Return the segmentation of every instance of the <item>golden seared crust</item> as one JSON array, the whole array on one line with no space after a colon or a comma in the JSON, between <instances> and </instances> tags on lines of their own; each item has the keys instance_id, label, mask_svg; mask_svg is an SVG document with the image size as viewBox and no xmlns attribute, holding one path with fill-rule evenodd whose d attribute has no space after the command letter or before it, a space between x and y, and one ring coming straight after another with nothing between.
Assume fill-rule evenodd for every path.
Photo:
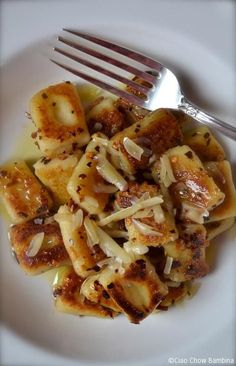
<instances>
[{"instance_id":1,"label":"golden seared crust","mask_svg":"<svg viewBox=\"0 0 236 366\"><path fill-rule=\"evenodd\" d=\"M124 138L127 137L143 148L148 149L153 153L160 155L170 148L178 145L182 143L182 133L178 121L170 111L162 109L159 109L147 115L142 121L134 123L134 124L113 136L110 142L112 148L120 152L120 159L122 159L123 168L125 166L127 171L133 174L139 169L146 169L149 163L150 154L143 154L140 161L135 159L130 155L128 153L124 147L123 142Z\"/></svg>"},{"instance_id":2,"label":"golden seared crust","mask_svg":"<svg viewBox=\"0 0 236 366\"><path fill-rule=\"evenodd\" d=\"M231 217L223 220L213 221L205 224L205 227L207 231L207 239L210 241L216 237L217 236L230 229L235 223L235 217Z\"/></svg>"},{"instance_id":3,"label":"golden seared crust","mask_svg":"<svg viewBox=\"0 0 236 366\"><path fill-rule=\"evenodd\" d=\"M140 219L138 219L140 222L149 226L154 230L155 230L162 235L145 235L140 232L135 225L131 217L125 219L125 225L129 235L129 239L131 244L135 244L149 246L159 246L174 240L178 237L178 232L176 228L173 216L168 212L164 206L163 207L164 221L161 223L156 223L153 216ZM149 193L151 198L160 194L158 185L145 182L141 184L130 182L127 191L119 192L116 198L116 203L122 208L126 208L131 206L133 199L137 198L141 198L144 193Z\"/></svg>"},{"instance_id":4,"label":"golden seared crust","mask_svg":"<svg viewBox=\"0 0 236 366\"><path fill-rule=\"evenodd\" d=\"M131 322L139 324L138 323L151 313L164 298L168 291L167 287L161 282L155 271L153 266L149 263L147 259L141 258L138 259L127 267L123 275L116 273L103 273L107 270L105 268L102 273L99 280L105 288L108 293L122 311L127 315Z\"/></svg>"},{"instance_id":5,"label":"golden seared crust","mask_svg":"<svg viewBox=\"0 0 236 366\"><path fill-rule=\"evenodd\" d=\"M187 224L179 223L177 227L178 227L179 234L181 239L183 239L187 247L193 248L204 247L208 245L208 243L206 240L206 230L204 226L204 225L199 224L195 223Z\"/></svg>"},{"instance_id":6,"label":"golden seared crust","mask_svg":"<svg viewBox=\"0 0 236 366\"><path fill-rule=\"evenodd\" d=\"M183 240L179 239L173 243L164 245L165 251L167 256L173 258L173 262L172 267L170 274L165 276L173 281L181 282L203 277L208 273L209 269L207 264L205 260L205 248L197 248L195 249L187 248Z\"/></svg>"},{"instance_id":7,"label":"golden seared crust","mask_svg":"<svg viewBox=\"0 0 236 366\"><path fill-rule=\"evenodd\" d=\"M153 230L159 233L156 235L145 235L139 232L135 226L131 218L125 219L125 225L129 235L129 239L131 244L135 245L135 244L147 246L160 246L166 243L171 242L178 238L178 231L175 225L175 223L173 218L168 212L164 212L165 220L163 223L156 223L153 217L147 218L138 219L138 221L151 227Z\"/></svg>"},{"instance_id":8,"label":"golden seared crust","mask_svg":"<svg viewBox=\"0 0 236 366\"><path fill-rule=\"evenodd\" d=\"M86 231L83 225L79 227L74 227L73 218L73 213L69 212L66 205L60 207L58 213L55 217L60 227L64 243L64 244L72 262L75 271L79 276L83 277L87 277L91 272L97 269L96 264L100 261L105 258L105 255L98 245L89 246Z\"/></svg>"},{"instance_id":9,"label":"golden seared crust","mask_svg":"<svg viewBox=\"0 0 236 366\"><path fill-rule=\"evenodd\" d=\"M220 161L225 159L225 153L222 147L206 126L202 126L189 131L184 135L184 144L189 146L198 156L202 161Z\"/></svg>"},{"instance_id":10,"label":"golden seared crust","mask_svg":"<svg viewBox=\"0 0 236 366\"><path fill-rule=\"evenodd\" d=\"M163 273L166 261L166 258L163 245L158 247L150 247L148 253L147 251L146 256L150 262L154 267L156 272L160 278L160 279L164 281Z\"/></svg>"},{"instance_id":11,"label":"golden seared crust","mask_svg":"<svg viewBox=\"0 0 236 366\"><path fill-rule=\"evenodd\" d=\"M0 198L1 198L13 223L20 223L41 215L47 214L53 203L48 191L40 183L32 173L24 161L20 160L15 160L5 164L0 167Z\"/></svg>"},{"instance_id":12,"label":"golden seared crust","mask_svg":"<svg viewBox=\"0 0 236 366\"><path fill-rule=\"evenodd\" d=\"M150 112L146 109L136 106L121 98L116 99L116 105L121 112L125 115L126 120L132 124L144 118ZM152 86L151 84L136 76L132 79L132 80L136 82L138 84L151 88ZM129 86L126 87L126 88L128 92L138 96L141 98L145 98L145 95L133 88Z\"/></svg>"},{"instance_id":13,"label":"golden seared crust","mask_svg":"<svg viewBox=\"0 0 236 366\"><path fill-rule=\"evenodd\" d=\"M178 226L180 238L173 242L164 245L165 255L172 258L173 260L171 268L170 273L165 274L165 277L177 282L181 282L191 280L205 276L208 273L209 269L205 259L205 251L206 247L209 243L206 239L206 231L203 225L197 224L192 224L188 225L183 225L179 227Z\"/></svg>"},{"instance_id":14,"label":"golden seared crust","mask_svg":"<svg viewBox=\"0 0 236 366\"><path fill-rule=\"evenodd\" d=\"M118 98L116 102L116 106L121 113L125 116L125 119L129 125L139 121L143 119L149 112L149 111L143 108L136 106L121 98ZM129 126L125 126L125 128L127 127Z\"/></svg>"},{"instance_id":15,"label":"golden seared crust","mask_svg":"<svg viewBox=\"0 0 236 366\"><path fill-rule=\"evenodd\" d=\"M235 218L233 217L231 217L226 219L217 221L213 221L205 224L205 227L207 231L207 239L210 241L215 238L215 237L228 230L233 226L235 222Z\"/></svg>"},{"instance_id":16,"label":"golden seared crust","mask_svg":"<svg viewBox=\"0 0 236 366\"><path fill-rule=\"evenodd\" d=\"M98 280L100 274L96 274L98 275L91 276L86 279L83 283L83 285L81 289L81 293L90 301L94 303L96 303L106 307L118 313L120 312L120 309L110 296L108 293L100 283Z\"/></svg>"},{"instance_id":17,"label":"golden seared crust","mask_svg":"<svg viewBox=\"0 0 236 366\"><path fill-rule=\"evenodd\" d=\"M116 315L114 311L99 304L92 302L85 298L80 293L81 286L83 282L83 278L80 277L74 272L73 267L70 266L64 269L63 269L59 276L60 276L60 280L55 282L53 290L53 294L55 298L55 305L57 310L78 315L84 315L100 317L112 317Z\"/></svg>"},{"instance_id":18,"label":"golden seared crust","mask_svg":"<svg viewBox=\"0 0 236 366\"><path fill-rule=\"evenodd\" d=\"M33 120L37 128L37 134L36 138L40 149L45 156L51 156L60 153L64 151L68 152L72 151L77 147L85 145L89 140L89 134L85 120L84 113L76 87L72 84L68 82L50 86L47 88L42 90L33 96L30 103L30 112Z\"/></svg>"},{"instance_id":19,"label":"golden seared crust","mask_svg":"<svg viewBox=\"0 0 236 366\"><path fill-rule=\"evenodd\" d=\"M119 207L124 208L130 207L132 204L132 200L136 198L141 198L146 192L150 194L151 198L159 194L159 186L156 184L150 184L146 182L144 182L140 184L136 182L130 182L129 181L128 186L126 191L121 191L116 195L116 199L115 201L118 205Z\"/></svg>"},{"instance_id":20,"label":"golden seared crust","mask_svg":"<svg viewBox=\"0 0 236 366\"><path fill-rule=\"evenodd\" d=\"M128 124L125 119L124 115L118 109L116 105L116 100L109 97L102 97L102 96L95 99L93 107L89 111L86 116L86 120L88 124L89 132L92 134L99 131L103 133L110 138L117 133L121 131L128 126Z\"/></svg>"},{"instance_id":21,"label":"golden seared crust","mask_svg":"<svg viewBox=\"0 0 236 366\"><path fill-rule=\"evenodd\" d=\"M76 203L77 203L90 214L98 214L102 212L106 205L108 201L109 197L109 193L96 193L96 187L101 183L103 185L104 181L100 174L98 173L96 168L97 164L97 160L95 158L95 153L91 151L84 154L78 163L68 183L67 189L70 195Z\"/></svg>"},{"instance_id":22,"label":"golden seared crust","mask_svg":"<svg viewBox=\"0 0 236 366\"><path fill-rule=\"evenodd\" d=\"M78 161L82 154L82 152L78 150L76 155L62 154L57 157L51 159L43 157L38 161L34 164L35 174L46 187L50 189L53 194L55 201L59 204L64 204L71 198L67 190L67 185L69 180Z\"/></svg>"},{"instance_id":23,"label":"golden seared crust","mask_svg":"<svg viewBox=\"0 0 236 366\"><path fill-rule=\"evenodd\" d=\"M151 184L145 181L141 183L142 184L135 182L129 182L127 191L119 192L117 202L119 206L123 208L127 207L131 205L131 199L135 197L137 198L141 198L143 194L147 192L149 193L152 198L160 193L158 184ZM126 197L130 198L129 199L130 204L128 206L121 201Z\"/></svg>"},{"instance_id":24,"label":"golden seared crust","mask_svg":"<svg viewBox=\"0 0 236 366\"><path fill-rule=\"evenodd\" d=\"M232 176L231 167L229 161L223 160L225 161L213 162L209 162L205 164L205 168L208 173L208 175L212 177L219 188L225 195L224 201L210 212L209 221L221 220L232 217L236 217L236 192Z\"/></svg>"},{"instance_id":25,"label":"golden seared crust","mask_svg":"<svg viewBox=\"0 0 236 366\"><path fill-rule=\"evenodd\" d=\"M188 294L188 287L186 283L180 283L178 287L174 287L168 286L168 293L164 300L158 305L157 309L162 310L168 310L168 306L169 307L184 299Z\"/></svg>"},{"instance_id":26,"label":"golden seared crust","mask_svg":"<svg viewBox=\"0 0 236 366\"><path fill-rule=\"evenodd\" d=\"M213 179L208 175L197 155L186 145L173 148L167 151L166 154L169 158L176 182L170 186L170 190L171 196L177 208L181 202L186 201L205 208L209 210L218 205L224 200L224 194L215 183Z\"/></svg>"},{"instance_id":27,"label":"golden seared crust","mask_svg":"<svg viewBox=\"0 0 236 366\"><path fill-rule=\"evenodd\" d=\"M14 225L10 227L9 234L10 239L14 253L22 269L28 274L35 275L53 268L66 264L70 262L69 257L65 248L62 238L59 226L55 221L46 224L42 218L38 218L21 224ZM31 241L37 233L44 233L44 241L38 253L34 256L28 256L27 253Z\"/></svg>"}]
</instances>

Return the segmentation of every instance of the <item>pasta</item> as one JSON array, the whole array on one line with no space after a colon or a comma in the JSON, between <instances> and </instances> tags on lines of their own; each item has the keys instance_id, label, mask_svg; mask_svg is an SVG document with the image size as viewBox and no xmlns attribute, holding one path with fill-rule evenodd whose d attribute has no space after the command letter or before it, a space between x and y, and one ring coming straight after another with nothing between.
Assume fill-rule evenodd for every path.
<instances>
[{"instance_id":1,"label":"pasta","mask_svg":"<svg viewBox=\"0 0 236 366\"><path fill-rule=\"evenodd\" d=\"M9 236L13 252L23 271L30 275L36 275L53 268L57 269L52 290L57 310L68 313L107 318L123 314L133 323L137 324L155 311L166 310L175 303L187 298L192 281L207 275L210 269L207 260L206 252L213 238L227 230L234 224L236 213L236 194L230 166L223 148L208 128L204 126L193 128L176 112L166 109L160 109L150 113L129 104L121 99L115 99L101 92L91 105L86 102L85 112L75 85L66 82L47 87L33 96L30 102L31 117L37 129L33 135L42 156L33 166L32 171L23 160L10 161L0 166L0 198L8 213L12 224L9 230Z\"/></svg>"}]
</instances>

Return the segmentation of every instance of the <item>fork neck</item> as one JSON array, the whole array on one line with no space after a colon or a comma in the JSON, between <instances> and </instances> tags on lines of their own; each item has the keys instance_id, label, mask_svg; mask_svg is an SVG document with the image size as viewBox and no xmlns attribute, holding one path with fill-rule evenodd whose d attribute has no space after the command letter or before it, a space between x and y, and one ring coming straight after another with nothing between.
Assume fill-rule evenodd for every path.
<instances>
[{"instance_id":1,"label":"fork neck","mask_svg":"<svg viewBox=\"0 0 236 366\"><path fill-rule=\"evenodd\" d=\"M212 116L205 112L200 109L186 98L184 96L181 98L181 102L178 106L178 109L182 111L196 120L201 123L214 128L226 136L236 141L236 126L231 125L219 119Z\"/></svg>"}]
</instances>

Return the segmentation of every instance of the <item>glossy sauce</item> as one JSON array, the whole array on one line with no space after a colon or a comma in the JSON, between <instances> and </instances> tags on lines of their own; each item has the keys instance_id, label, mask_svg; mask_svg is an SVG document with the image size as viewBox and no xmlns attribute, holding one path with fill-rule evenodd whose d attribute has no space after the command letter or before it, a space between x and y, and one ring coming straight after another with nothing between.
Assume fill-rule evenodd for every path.
<instances>
[{"instance_id":1,"label":"glossy sauce","mask_svg":"<svg viewBox=\"0 0 236 366\"><path fill-rule=\"evenodd\" d=\"M35 140L30 135L37 130L33 123L29 120L26 127L23 128L21 138L16 141L15 147L14 151L11 156L12 159L20 158L26 161L28 165L32 168L33 165L42 155L35 143ZM98 97L101 92L98 88L88 85L82 85L78 87L78 92L80 96L82 104L85 110L88 110L90 104ZM41 277L47 280L51 285L58 271L58 267L41 274ZM207 262L211 265L214 260L215 247L212 244L207 250ZM10 219L4 206L0 204L0 214L7 222L7 224L10 223ZM191 284L189 288L189 296L190 298L195 295L199 288L199 284ZM181 305L184 302L180 301L177 305Z\"/></svg>"},{"instance_id":2,"label":"glossy sauce","mask_svg":"<svg viewBox=\"0 0 236 366\"><path fill-rule=\"evenodd\" d=\"M36 128L32 121L26 119L24 126L22 129L22 133L20 137L15 144L15 148L11 155L9 160L19 159L25 160L27 164L31 169L37 160L39 160L42 156L42 154L35 143L35 141L31 136L36 130ZM92 103L97 98L101 91L94 86L85 84L78 87L78 92L80 96L82 105L86 111L90 103ZM45 279L52 285L54 281L56 275L58 271L58 268L54 268L45 272L46 273L40 274L41 278ZM6 222L7 226L11 224L11 220L4 205L0 203L0 215L4 220Z\"/></svg>"},{"instance_id":3,"label":"glossy sauce","mask_svg":"<svg viewBox=\"0 0 236 366\"><path fill-rule=\"evenodd\" d=\"M30 119L26 125L23 129L20 139L16 141L16 146L11 156L11 159L20 158L26 161L30 168L42 155L42 154L36 145L34 140L30 135L35 132L36 128ZM97 87L90 85L85 84L78 87L78 92L84 109L88 108L88 105L92 103L98 97L101 92Z\"/></svg>"}]
</instances>

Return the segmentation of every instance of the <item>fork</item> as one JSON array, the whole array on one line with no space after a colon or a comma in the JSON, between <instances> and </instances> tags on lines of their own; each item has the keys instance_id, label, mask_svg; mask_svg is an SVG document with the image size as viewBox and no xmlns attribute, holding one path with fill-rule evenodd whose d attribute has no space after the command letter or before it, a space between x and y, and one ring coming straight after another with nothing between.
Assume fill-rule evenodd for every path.
<instances>
[{"instance_id":1,"label":"fork","mask_svg":"<svg viewBox=\"0 0 236 366\"><path fill-rule=\"evenodd\" d=\"M161 108L169 108L182 111L199 122L214 128L231 139L236 140L236 127L210 115L202 110L187 99L182 92L179 82L173 72L157 61L132 50L88 34L68 29L62 29L66 32L108 49L127 58L135 61L145 66L145 71L130 64L109 56L95 49L80 44L79 41L73 41L62 36L58 36L58 41L62 44L70 47L70 50L75 49L100 60L123 70L141 79L146 83L141 84L125 77L88 60L56 46L54 51L74 61L124 84L132 88L135 93L131 93L114 85L108 83L61 62L50 59L54 63L81 78L115 95L124 99L132 104L151 111Z\"/></svg>"}]
</instances>

